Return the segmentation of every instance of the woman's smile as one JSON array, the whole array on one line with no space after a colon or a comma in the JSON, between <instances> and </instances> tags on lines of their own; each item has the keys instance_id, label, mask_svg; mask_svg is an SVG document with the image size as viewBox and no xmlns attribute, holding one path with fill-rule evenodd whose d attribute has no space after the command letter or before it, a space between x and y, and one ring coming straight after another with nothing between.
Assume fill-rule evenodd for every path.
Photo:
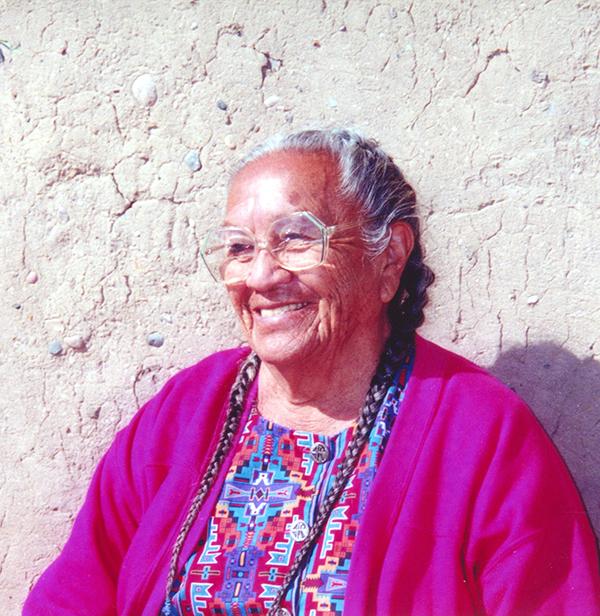
<instances>
[{"instance_id":1,"label":"woman's smile","mask_svg":"<svg viewBox=\"0 0 600 616\"><path fill-rule=\"evenodd\" d=\"M275 333L292 336L296 339L306 333L310 326L311 321L317 316L318 308L314 302L302 301L290 301L290 302L267 305L260 304L251 309L251 328L254 337Z\"/></svg>"},{"instance_id":2,"label":"woman's smile","mask_svg":"<svg viewBox=\"0 0 600 616\"><path fill-rule=\"evenodd\" d=\"M258 315L260 318L273 320L274 317L277 317L290 312L294 312L303 309L309 304L305 302L301 302L297 303L284 304L274 307L261 307L254 309L254 313Z\"/></svg>"}]
</instances>

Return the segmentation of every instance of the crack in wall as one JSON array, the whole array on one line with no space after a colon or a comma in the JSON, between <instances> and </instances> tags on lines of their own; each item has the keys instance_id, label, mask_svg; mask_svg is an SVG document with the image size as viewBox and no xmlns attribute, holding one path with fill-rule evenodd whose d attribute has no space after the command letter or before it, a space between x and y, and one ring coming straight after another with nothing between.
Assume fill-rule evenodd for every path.
<instances>
[{"instance_id":1,"label":"crack in wall","mask_svg":"<svg viewBox=\"0 0 600 616\"><path fill-rule=\"evenodd\" d=\"M489 53L486 57L485 64L481 70L477 71L470 84L467 88L463 96L466 98L471 93L478 83L481 75L485 73L489 67L492 60L497 57L503 55L508 55L508 47L503 49L496 49Z\"/></svg>"}]
</instances>

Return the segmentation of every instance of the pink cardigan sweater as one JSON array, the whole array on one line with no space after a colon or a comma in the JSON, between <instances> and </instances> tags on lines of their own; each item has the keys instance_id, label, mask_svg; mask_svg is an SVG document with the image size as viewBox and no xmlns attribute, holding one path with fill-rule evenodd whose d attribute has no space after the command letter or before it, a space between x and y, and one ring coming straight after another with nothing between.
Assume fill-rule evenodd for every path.
<instances>
[{"instance_id":1,"label":"pink cardigan sweater","mask_svg":"<svg viewBox=\"0 0 600 616\"><path fill-rule=\"evenodd\" d=\"M418 337L415 364L405 398L370 493L353 552L345 606L345 615L399 615L536 614L580 616L600 613L600 583L597 548L582 503L561 459L529 410L515 394L469 362ZM236 370L247 348L220 352L174 376L117 437L97 469L84 504L63 552L38 581L25 604L23 615L157 616L161 606L172 544L215 444ZM219 494L213 488L182 550L181 564L188 558ZM223 464L220 482L231 462Z\"/></svg>"}]
</instances>

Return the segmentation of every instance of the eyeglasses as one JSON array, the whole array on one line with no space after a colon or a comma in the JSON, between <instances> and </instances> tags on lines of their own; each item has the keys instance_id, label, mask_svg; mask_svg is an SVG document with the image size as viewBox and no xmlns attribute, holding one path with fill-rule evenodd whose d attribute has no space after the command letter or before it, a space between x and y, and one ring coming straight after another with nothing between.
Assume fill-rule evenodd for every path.
<instances>
[{"instance_id":1,"label":"eyeglasses","mask_svg":"<svg viewBox=\"0 0 600 616\"><path fill-rule=\"evenodd\" d=\"M223 227L209 230L201 249L202 258L210 273L216 281L231 285L245 281L251 270L254 260L260 250L266 250L282 268L294 272L306 270L319 266L325 261L331 235L336 231L358 226L354 223L339 225L327 226L310 212L302 211L276 220L271 224L263 241L259 241L251 231L242 227Z\"/></svg>"}]
</instances>

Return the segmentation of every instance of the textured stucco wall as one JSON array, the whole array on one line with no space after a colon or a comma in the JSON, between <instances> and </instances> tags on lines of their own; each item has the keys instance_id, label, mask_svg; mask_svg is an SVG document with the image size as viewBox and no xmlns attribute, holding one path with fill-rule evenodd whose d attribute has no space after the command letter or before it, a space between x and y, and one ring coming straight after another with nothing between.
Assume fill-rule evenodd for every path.
<instances>
[{"instance_id":1,"label":"textured stucco wall","mask_svg":"<svg viewBox=\"0 0 600 616\"><path fill-rule=\"evenodd\" d=\"M0 381L4 389L0 420L0 605L17 609L31 584L63 544L93 468L114 434L173 372L216 349L239 341L224 296L198 264L198 238L220 215L227 169L241 152L276 131L318 122L348 122L379 138L396 157L420 195L428 256L438 275L424 333L490 368L528 400L569 462L596 526L600 528L599 430L600 355L599 152L598 121L600 82L598 69L599 7L596 0L421 0L413 2L306 0L211 2L188 0L40 1L0 0L0 246Z\"/></svg>"}]
</instances>

